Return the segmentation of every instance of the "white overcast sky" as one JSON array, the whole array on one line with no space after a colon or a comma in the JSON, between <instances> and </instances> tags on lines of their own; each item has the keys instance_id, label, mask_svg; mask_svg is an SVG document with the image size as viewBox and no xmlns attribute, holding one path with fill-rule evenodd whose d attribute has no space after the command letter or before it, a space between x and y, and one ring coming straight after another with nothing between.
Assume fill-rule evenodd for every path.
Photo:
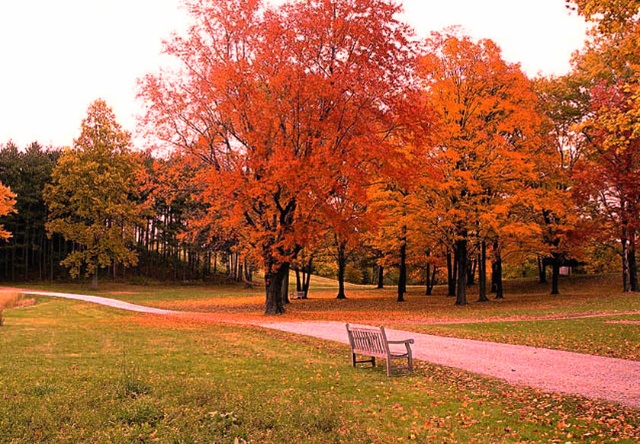
<instances>
[{"instance_id":1,"label":"white overcast sky","mask_svg":"<svg viewBox=\"0 0 640 444\"><path fill-rule=\"evenodd\" d=\"M113 108L118 121L127 129L135 133L136 117L142 106L136 99L136 79L149 72L155 72L161 64L161 40L186 25L186 13L180 8L181 0L0 0L0 145L12 139L20 148L36 140L44 145L69 146L79 134L79 128L88 106L94 99L103 98ZM501 47L506 61L520 62L527 74L563 74L568 71L571 53L583 45L586 26L581 18L567 12L564 0L403 0L406 21L412 25L420 36L454 25L459 25L474 38L491 38Z\"/></svg>"}]
</instances>

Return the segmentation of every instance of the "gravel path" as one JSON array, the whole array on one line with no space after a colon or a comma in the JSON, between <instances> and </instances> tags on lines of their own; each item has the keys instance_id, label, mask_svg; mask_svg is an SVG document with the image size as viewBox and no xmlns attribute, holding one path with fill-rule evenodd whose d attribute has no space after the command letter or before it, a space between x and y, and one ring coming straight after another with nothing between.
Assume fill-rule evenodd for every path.
<instances>
[{"instance_id":1,"label":"gravel path","mask_svg":"<svg viewBox=\"0 0 640 444\"><path fill-rule=\"evenodd\" d=\"M549 391L581 395L588 398L608 400L640 408L640 362L524 346L444 337L386 329L389 340L413 338L415 342L412 347L415 358L433 363L462 369L481 374L503 379L512 384L523 385ZM344 324L333 322L287 322L285 323L259 323L263 327L301 334L349 344Z\"/></svg>"},{"instance_id":2,"label":"gravel path","mask_svg":"<svg viewBox=\"0 0 640 444\"><path fill-rule=\"evenodd\" d=\"M527 386L549 391L581 395L588 398L606 400L640 408L640 362L524 346L443 337L386 329L390 340L412 338L416 341L412 347L415 358L433 363L457 368L502 379L510 383ZM344 324L336 322L252 322L253 325L349 344ZM52 296L86 301L126 310L161 315L184 315L187 313L142 306L108 298L73 294L32 291L19 291L26 295Z\"/></svg>"},{"instance_id":3,"label":"gravel path","mask_svg":"<svg viewBox=\"0 0 640 444\"><path fill-rule=\"evenodd\" d=\"M20 293L29 296L41 296L56 297L68 299L80 300L130 311L153 314L166 315L176 315L181 314L181 312L156 308L143 306L113 299L95 296L61 293L37 291L22 291L21 289Z\"/></svg>"}]
</instances>

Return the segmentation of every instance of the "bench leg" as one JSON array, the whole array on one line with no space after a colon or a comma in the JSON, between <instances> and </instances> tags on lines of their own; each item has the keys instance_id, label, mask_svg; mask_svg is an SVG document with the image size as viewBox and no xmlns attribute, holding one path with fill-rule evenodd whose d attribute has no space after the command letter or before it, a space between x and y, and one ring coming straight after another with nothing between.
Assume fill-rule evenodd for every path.
<instances>
[{"instance_id":1,"label":"bench leg","mask_svg":"<svg viewBox=\"0 0 640 444\"><path fill-rule=\"evenodd\" d=\"M371 359L361 360L357 360L356 353L351 352L351 362L353 367L356 367L356 364L361 363L371 363L373 368L374 367L376 366L375 360L375 357L371 357Z\"/></svg>"},{"instance_id":2,"label":"bench leg","mask_svg":"<svg viewBox=\"0 0 640 444\"><path fill-rule=\"evenodd\" d=\"M386 361L387 367L387 376L393 376L393 370L399 370L404 371L406 367L402 366L397 366L395 368L392 364L393 360L390 356ZM413 373L413 361L411 352L409 352L406 357L407 359L407 365L406 369L407 373ZM395 359L400 359L400 357L396 357Z\"/></svg>"}]
</instances>

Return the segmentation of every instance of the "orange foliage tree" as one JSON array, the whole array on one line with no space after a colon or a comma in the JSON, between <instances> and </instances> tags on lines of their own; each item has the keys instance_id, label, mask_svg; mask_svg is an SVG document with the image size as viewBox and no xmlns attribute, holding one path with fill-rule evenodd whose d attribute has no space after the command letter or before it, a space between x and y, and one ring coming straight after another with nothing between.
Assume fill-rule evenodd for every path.
<instances>
[{"instance_id":1,"label":"orange foliage tree","mask_svg":"<svg viewBox=\"0 0 640 444\"><path fill-rule=\"evenodd\" d=\"M581 78L573 73L559 77L540 78L536 80L536 87L544 113L548 118L548 135L554 149L554 154L539 166L545 173L545 181L538 190L537 200L539 204L538 218L542 234L538 260L539 276L540 283L546 283L546 266L550 261L552 268L551 294L558 294L560 266L568 259L576 259L586 239L579 220L579 213L571 192L575 187L573 175L574 167L585 154L587 139L579 127L588 113L589 103L589 95Z\"/></svg>"},{"instance_id":2,"label":"orange foliage tree","mask_svg":"<svg viewBox=\"0 0 640 444\"><path fill-rule=\"evenodd\" d=\"M398 266L397 301L402 303L406 292L407 272L407 248L409 244L409 237L408 232L413 208L411 202L412 195L410 189L395 181L391 181L386 178L382 178L369 189L371 204L369 209L370 213L376 214L377 224L376 229L368 233L368 243L376 250L382 253L382 257L378 259L379 266Z\"/></svg>"},{"instance_id":3,"label":"orange foliage tree","mask_svg":"<svg viewBox=\"0 0 640 444\"><path fill-rule=\"evenodd\" d=\"M326 244L336 262L337 268L338 288L337 299L346 299L345 287L344 287L347 262L357 251L361 250L363 237L373 226L375 222L371 212L367 211L368 205L366 191L367 178L370 174L363 167L358 168L342 168L340 174L333 179L333 187L328 191L326 202L319 206L320 218L328 229Z\"/></svg>"},{"instance_id":4,"label":"orange foliage tree","mask_svg":"<svg viewBox=\"0 0 640 444\"><path fill-rule=\"evenodd\" d=\"M424 91L437 115L433 149L429 154L436 173L423 182L424 200L429 202L436 217L438 229L453 248L457 266L456 305L467 304L466 296L468 257L474 248L483 255L480 261L480 300L486 300L484 285L485 243L492 242L495 254L499 254L499 240L508 233L519 238L537 229L532 222L517 218L517 208L527 204L533 184L540 179L536 165L546 153L540 135L542 119L531 83L517 65L507 63L502 59L500 49L490 40L473 41L468 37L451 32L444 34L434 33L427 43L427 54L420 60Z\"/></svg>"},{"instance_id":5,"label":"orange foliage tree","mask_svg":"<svg viewBox=\"0 0 640 444\"><path fill-rule=\"evenodd\" d=\"M149 75L142 82L141 95L149 105L146 120L154 128L157 136L185 152L207 151L206 168L201 169L196 179L202 184L202 197L210 207L207 217L222 218L224 225L235 228L241 240L263 265L265 279L266 313L276 314L284 312L282 282L288 274L288 266L302 248L322 233L321 208L332 201L326 199L344 171L384 157L387 144L384 139L398 99L406 83L413 58L407 27L395 19L400 7L388 0L326 0L285 3L279 6L267 6L258 0L190 1L189 8L194 23L185 37L176 36L166 44L166 52L179 60L182 68L171 74Z\"/></svg>"},{"instance_id":6,"label":"orange foliage tree","mask_svg":"<svg viewBox=\"0 0 640 444\"><path fill-rule=\"evenodd\" d=\"M615 0L565 0L567 8L577 12L591 22L596 24L595 31L602 34L615 34L629 29L629 24L637 20L640 9L640 0L627 0L623 1Z\"/></svg>"},{"instance_id":7,"label":"orange foliage tree","mask_svg":"<svg viewBox=\"0 0 640 444\"><path fill-rule=\"evenodd\" d=\"M398 266L397 301L404 302L410 265L419 267L423 265L423 252L415 250L424 246L424 234L421 210L423 206L421 201L417 200L416 190L420 181L433 176L433 171L428 148L432 142L431 136L434 119L430 104L418 86L417 68L414 72L413 82L405 87L403 94L406 99L397 109L395 131L388 136L392 149L383 163L379 164L371 176L367 191L368 217L374 222L365 237L366 244L376 253L378 270L378 289L383 287L383 276L381 272L385 266Z\"/></svg>"},{"instance_id":8,"label":"orange foliage tree","mask_svg":"<svg viewBox=\"0 0 640 444\"><path fill-rule=\"evenodd\" d=\"M576 164L575 173L576 182L575 193L586 210L586 219L597 225L596 237L616 246L622 260L623 291L639 291L636 252L640 215L640 20L640 3L636 0L626 2L582 0L569 2L576 5L578 11L596 24L586 49L575 59L574 70L583 80L583 86L590 94L590 107L579 127L587 139L585 154Z\"/></svg>"}]
</instances>

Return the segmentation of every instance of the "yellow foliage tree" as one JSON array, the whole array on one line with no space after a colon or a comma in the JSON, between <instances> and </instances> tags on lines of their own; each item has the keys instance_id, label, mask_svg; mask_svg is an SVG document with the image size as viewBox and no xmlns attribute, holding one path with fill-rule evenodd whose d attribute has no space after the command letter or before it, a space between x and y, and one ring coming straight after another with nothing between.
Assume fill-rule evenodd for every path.
<instances>
[{"instance_id":1,"label":"yellow foliage tree","mask_svg":"<svg viewBox=\"0 0 640 444\"><path fill-rule=\"evenodd\" d=\"M140 206L136 197L139 192L135 176L140 167L139 158L130 152L130 134L120 128L110 107L102 100L97 100L90 105L86 118L82 123L80 136L74 142L73 148L65 150L52 174L52 182L45 190L45 199L50 213L46 228L49 233L59 233L74 244L74 250L61 262L70 269L71 277L77 277L82 274L92 277L92 288L98 288L98 270L119 264L127 266L137 263L137 256L132 247L135 224L140 222Z\"/></svg>"}]
</instances>

